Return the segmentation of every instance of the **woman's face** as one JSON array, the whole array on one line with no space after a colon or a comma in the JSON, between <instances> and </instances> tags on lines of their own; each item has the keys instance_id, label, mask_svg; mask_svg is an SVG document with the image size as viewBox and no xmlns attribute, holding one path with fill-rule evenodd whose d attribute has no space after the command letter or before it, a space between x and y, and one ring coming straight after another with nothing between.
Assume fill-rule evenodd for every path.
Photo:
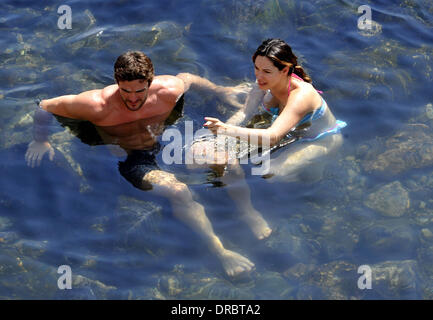
<instances>
[{"instance_id":1,"label":"woman's face","mask_svg":"<svg viewBox=\"0 0 433 320\"><path fill-rule=\"evenodd\" d=\"M256 58L254 65L255 70L255 74L259 88L263 90L271 89L282 80L282 78L285 74L285 68L281 71L276 67L274 65L272 61L268 57L258 55Z\"/></svg>"}]
</instances>

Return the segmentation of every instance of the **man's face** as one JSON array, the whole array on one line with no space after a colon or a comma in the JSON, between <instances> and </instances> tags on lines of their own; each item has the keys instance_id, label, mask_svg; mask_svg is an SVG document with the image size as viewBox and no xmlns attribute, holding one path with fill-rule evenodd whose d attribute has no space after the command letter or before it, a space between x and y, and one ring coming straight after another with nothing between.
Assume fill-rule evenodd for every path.
<instances>
[{"instance_id":1,"label":"man's face","mask_svg":"<svg viewBox=\"0 0 433 320\"><path fill-rule=\"evenodd\" d=\"M118 81L119 92L123 101L128 109L132 111L136 111L139 110L146 100L148 95L148 81L143 80L139 80L127 81Z\"/></svg>"}]
</instances>

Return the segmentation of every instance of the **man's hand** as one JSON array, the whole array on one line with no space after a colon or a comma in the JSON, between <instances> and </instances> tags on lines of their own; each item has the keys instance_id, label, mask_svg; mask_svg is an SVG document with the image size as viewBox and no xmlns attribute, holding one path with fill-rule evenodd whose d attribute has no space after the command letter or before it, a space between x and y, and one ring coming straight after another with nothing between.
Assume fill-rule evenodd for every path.
<instances>
[{"instance_id":1,"label":"man's hand","mask_svg":"<svg viewBox=\"0 0 433 320\"><path fill-rule=\"evenodd\" d=\"M224 100L233 106L239 108L243 108L245 103L245 101L249 91L251 90L251 86L247 83L243 83L234 87L226 87L220 86L217 88L217 92L221 95Z\"/></svg>"},{"instance_id":2,"label":"man's hand","mask_svg":"<svg viewBox=\"0 0 433 320\"><path fill-rule=\"evenodd\" d=\"M251 91L252 85L247 83L243 83L239 85L232 87L226 87L217 85L206 79L196 75L188 73L180 73L176 75L184 82L184 92L188 91L191 86L202 89L210 90L218 95L228 103L235 107L239 108L243 108L244 104L241 100L245 100L249 92Z\"/></svg>"},{"instance_id":3,"label":"man's hand","mask_svg":"<svg viewBox=\"0 0 433 320\"><path fill-rule=\"evenodd\" d=\"M48 141L44 142L42 142L32 141L29 145L27 151L25 155L25 159L27 163L28 166L33 168L36 166L40 166L42 158L47 151L50 161L52 161L54 157L54 150Z\"/></svg>"}]
</instances>

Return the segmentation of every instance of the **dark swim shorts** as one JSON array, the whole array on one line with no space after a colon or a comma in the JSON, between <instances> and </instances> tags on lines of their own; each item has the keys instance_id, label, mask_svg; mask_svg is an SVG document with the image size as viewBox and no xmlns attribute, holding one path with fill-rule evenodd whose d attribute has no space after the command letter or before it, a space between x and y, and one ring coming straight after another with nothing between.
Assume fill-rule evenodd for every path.
<instances>
[{"instance_id":1,"label":"dark swim shorts","mask_svg":"<svg viewBox=\"0 0 433 320\"><path fill-rule=\"evenodd\" d=\"M152 185L150 183L143 180L144 176L149 172L153 170L161 170L157 164L156 157L162 146L157 142L152 149L144 150L132 150L125 161L117 163L119 170L122 176L136 187L143 190L148 190L152 189ZM165 126L173 125L177 120L183 116L184 97L183 93L178 99L174 108L169 117L165 121Z\"/></svg>"},{"instance_id":2,"label":"dark swim shorts","mask_svg":"<svg viewBox=\"0 0 433 320\"><path fill-rule=\"evenodd\" d=\"M152 149L144 150L132 150L128 156L125 161L119 162L118 165L119 171L123 177L131 183L137 188L144 190L148 190L152 189L152 185L150 183L143 180L144 176L149 172L153 170L160 170L157 164L156 160L156 156L161 149L161 145L157 142Z\"/></svg>"}]
</instances>

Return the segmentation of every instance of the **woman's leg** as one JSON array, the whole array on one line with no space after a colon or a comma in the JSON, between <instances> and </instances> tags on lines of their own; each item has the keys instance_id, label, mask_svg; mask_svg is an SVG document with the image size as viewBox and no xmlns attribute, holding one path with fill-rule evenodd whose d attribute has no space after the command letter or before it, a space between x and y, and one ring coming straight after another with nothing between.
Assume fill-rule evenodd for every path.
<instances>
[{"instance_id":1,"label":"woman's leg","mask_svg":"<svg viewBox=\"0 0 433 320\"><path fill-rule=\"evenodd\" d=\"M187 167L191 169L202 167L210 167L220 178L219 180L225 184L229 195L232 198L240 212L240 218L248 224L254 234L258 239L262 239L268 237L272 231L260 213L252 206L250 189L245 180L245 175L237 159L232 159L230 154L225 151L215 151L215 146L216 140L211 140L207 141L201 141L194 144L188 152L190 159L200 160L205 163L200 165L193 163ZM227 172L223 171L226 164L228 168Z\"/></svg>"},{"instance_id":2,"label":"woman's leg","mask_svg":"<svg viewBox=\"0 0 433 320\"><path fill-rule=\"evenodd\" d=\"M268 182L278 181L291 182L298 181L307 176L310 181L320 179L326 162L331 160L332 157L342 144L343 140L341 134L334 134L323 138L315 142L295 142L295 144L290 146L279 155L270 162L270 175L272 178Z\"/></svg>"},{"instance_id":3,"label":"woman's leg","mask_svg":"<svg viewBox=\"0 0 433 320\"><path fill-rule=\"evenodd\" d=\"M251 194L250 189L246 181L244 172L239 163L229 165L229 170L220 180L227 185L226 187L229 195L235 203L240 213L240 217L251 229L255 236L259 239L263 239L267 237L271 234L272 230L262 216L253 206L251 199Z\"/></svg>"}]
</instances>

